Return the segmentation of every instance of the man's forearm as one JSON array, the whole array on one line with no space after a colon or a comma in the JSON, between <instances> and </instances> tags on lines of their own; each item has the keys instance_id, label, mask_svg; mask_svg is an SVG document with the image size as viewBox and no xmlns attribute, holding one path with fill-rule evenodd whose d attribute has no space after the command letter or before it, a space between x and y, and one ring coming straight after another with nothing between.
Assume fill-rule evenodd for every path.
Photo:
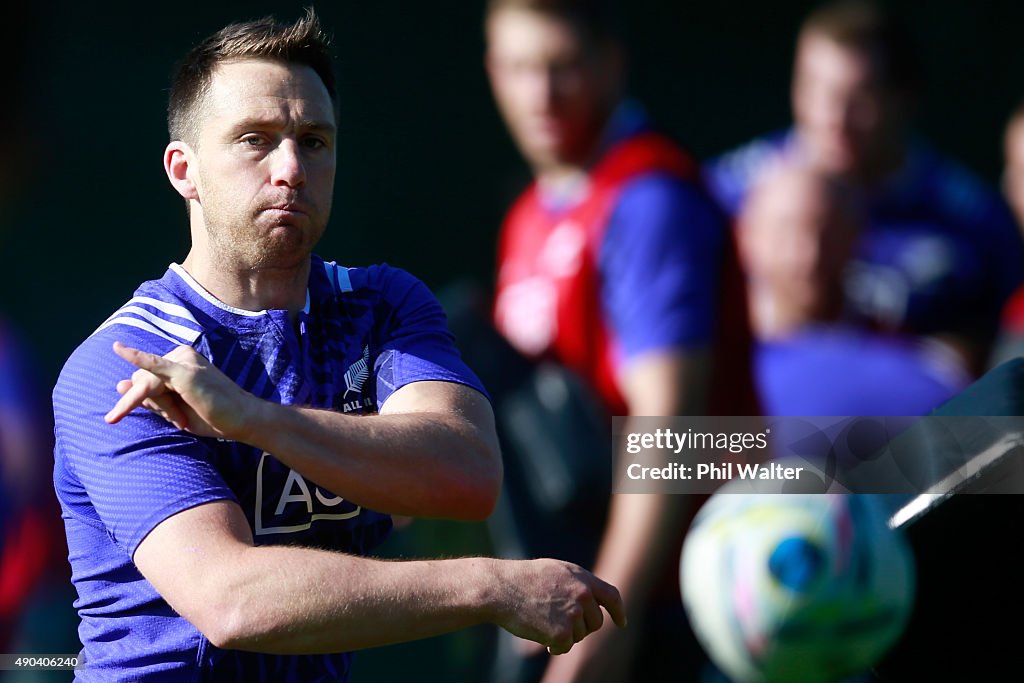
<instances>
[{"instance_id":1,"label":"man's forearm","mask_svg":"<svg viewBox=\"0 0 1024 683\"><path fill-rule=\"evenodd\" d=\"M147 535L134 554L134 563L167 602L218 647L272 653L317 653L346 651L436 635L473 624L494 623L516 635L548 645L555 653L567 651L573 644L601 626L603 606L620 626L625 624L622 604L616 589L577 566L557 560L504 561L482 558L401 562L391 562L296 546L253 546L247 520L236 502L217 501L187 509L165 520Z\"/></svg>"},{"instance_id":2,"label":"man's forearm","mask_svg":"<svg viewBox=\"0 0 1024 683\"><path fill-rule=\"evenodd\" d=\"M438 635L472 625L497 620L491 591L490 560L477 558L436 561L390 562L310 549L266 546L246 549L238 559L239 563L219 590L225 599L207 634L219 647L280 654L300 654L347 651Z\"/></svg>"},{"instance_id":3,"label":"man's forearm","mask_svg":"<svg viewBox=\"0 0 1024 683\"><path fill-rule=\"evenodd\" d=\"M624 494L612 496L605 534L595 565L595 570L613 578L633 609L643 609L654 581L659 580L682 529L687 525L695 510L697 503L692 496L665 494ZM683 353L652 354L633 362L622 378L631 416L649 416L698 415L704 413L709 382L708 368L710 363L707 350L699 349ZM628 425L625 431L635 431Z\"/></svg>"},{"instance_id":4,"label":"man's forearm","mask_svg":"<svg viewBox=\"0 0 1024 683\"><path fill-rule=\"evenodd\" d=\"M438 413L416 413L370 416L350 416L329 411L264 403L247 436L242 440L266 451L327 490L371 509L402 515L467 519L483 519L492 511L501 482L501 464L494 450L468 421L456 414Z\"/></svg>"}]
</instances>

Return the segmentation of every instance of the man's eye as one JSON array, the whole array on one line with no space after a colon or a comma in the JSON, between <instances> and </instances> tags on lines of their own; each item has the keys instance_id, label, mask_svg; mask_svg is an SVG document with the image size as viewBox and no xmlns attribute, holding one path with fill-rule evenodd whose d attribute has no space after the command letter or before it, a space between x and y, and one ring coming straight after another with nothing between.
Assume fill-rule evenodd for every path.
<instances>
[{"instance_id":1,"label":"man's eye","mask_svg":"<svg viewBox=\"0 0 1024 683\"><path fill-rule=\"evenodd\" d=\"M311 149L317 149L324 148L327 146L325 141L323 139L316 137L311 137L303 139L303 145Z\"/></svg>"},{"instance_id":2,"label":"man's eye","mask_svg":"<svg viewBox=\"0 0 1024 683\"><path fill-rule=\"evenodd\" d=\"M265 140L260 136L253 135L249 135L242 138L243 144L250 146L259 146L264 144Z\"/></svg>"}]
</instances>

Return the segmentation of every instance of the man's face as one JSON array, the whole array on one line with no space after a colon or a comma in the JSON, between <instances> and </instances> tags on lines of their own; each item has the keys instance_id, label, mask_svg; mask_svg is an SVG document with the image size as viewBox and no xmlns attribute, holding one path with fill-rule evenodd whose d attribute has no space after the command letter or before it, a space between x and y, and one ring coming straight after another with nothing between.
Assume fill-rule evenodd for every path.
<instances>
[{"instance_id":1,"label":"man's face","mask_svg":"<svg viewBox=\"0 0 1024 683\"><path fill-rule=\"evenodd\" d=\"M1010 123L1007 128L1004 139L1004 158L1005 162L1003 178L1003 191L1016 216L1018 225L1024 226L1024 116L1016 116Z\"/></svg>"},{"instance_id":2,"label":"man's face","mask_svg":"<svg viewBox=\"0 0 1024 683\"><path fill-rule=\"evenodd\" d=\"M828 299L838 291L847 261L853 254L857 231L853 216L844 214L841 205L831 196L825 183L807 171L781 168L755 188L739 219L739 244L745 269L757 284L767 287L789 307L811 320L833 303Z\"/></svg>"},{"instance_id":3,"label":"man's face","mask_svg":"<svg viewBox=\"0 0 1024 683\"><path fill-rule=\"evenodd\" d=\"M609 49L589 49L570 23L538 12L514 9L501 9L492 14L487 23L487 70L499 109L515 141L530 164L539 169L584 162L593 150L609 111L617 86L618 75Z\"/></svg>"},{"instance_id":4,"label":"man's face","mask_svg":"<svg viewBox=\"0 0 1024 683\"><path fill-rule=\"evenodd\" d=\"M307 258L324 231L331 209L335 171L335 119L331 100L321 80L310 67L259 60L241 60L221 64L215 70L210 87L199 107L196 183L200 210L214 250L237 267L256 269L297 267Z\"/></svg>"},{"instance_id":5,"label":"man's face","mask_svg":"<svg viewBox=\"0 0 1024 683\"><path fill-rule=\"evenodd\" d=\"M792 90L792 105L798 133L812 164L822 172L850 176L865 172L870 165L892 154L885 147L899 143L903 122L903 99L882 83L875 65L867 54L845 47L825 36L811 32L801 36L798 46Z\"/></svg>"}]
</instances>

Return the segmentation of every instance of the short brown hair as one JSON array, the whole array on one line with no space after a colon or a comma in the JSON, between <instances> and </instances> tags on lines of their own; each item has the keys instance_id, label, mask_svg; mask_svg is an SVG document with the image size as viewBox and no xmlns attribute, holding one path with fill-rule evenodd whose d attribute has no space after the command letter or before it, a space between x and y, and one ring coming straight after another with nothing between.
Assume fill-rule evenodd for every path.
<instances>
[{"instance_id":1,"label":"short brown hair","mask_svg":"<svg viewBox=\"0 0 1024 683\"><path fill-rule=\"evenodd\" d=\"M197 131L196 111L211 82L213 73L219 63L239 59L263 59L309 66L318 74L335 105L337 97L329 37L325 33L314 10L310 6L302 18L290 25L277 22L271 17L228 25L193 48L177 66L171 85L167 113L168 130L171 140L185 140L194 142Z\"/></svg>"},{"instance_id":2,"label":"short brown hair","mask_svg":"<svg viewBox=\"0 0 1024 683\"><path fill-rule=\"evenodd\" d=\"M563 20L570 24L587 43L595 46L618 38L613 11L609 0L488 0L485 12L485 23L499 11L509 9L530 11Z\"/></svg>"},{"instance_id":3,"label":"short brown hair","mask_svg":"<svg viewBox=\"0 0 1024 683\"><path fill-rule=\"evenodd\" d=\"M912 33L907 25L896 16L870 0L839 0L821 5L804 20L800 32L801 37L810 34L821 35L844 47L867 54L876 64L879 76L886 85L900 91L915 92L923 85L923 69Z\"/></svg>"}]
</instances>

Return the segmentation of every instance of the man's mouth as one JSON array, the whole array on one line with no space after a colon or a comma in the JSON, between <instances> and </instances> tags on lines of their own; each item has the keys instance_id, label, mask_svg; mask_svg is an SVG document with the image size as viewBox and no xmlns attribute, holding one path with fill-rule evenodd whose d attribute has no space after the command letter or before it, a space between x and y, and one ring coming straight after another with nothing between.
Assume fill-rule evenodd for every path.
<instances>
[{"instance_id":1,"label":"man's mouth","mask_svg":"<svg viewBox=\"0 0 1024 683\"><path fill-rule=\"evenodd\" d=\"M294 219L308 216L308 210L304 205L292 202L282 202L267 206L262 209L262 213L268 214L280 219Z\"/></svg>"}]
</instances>

